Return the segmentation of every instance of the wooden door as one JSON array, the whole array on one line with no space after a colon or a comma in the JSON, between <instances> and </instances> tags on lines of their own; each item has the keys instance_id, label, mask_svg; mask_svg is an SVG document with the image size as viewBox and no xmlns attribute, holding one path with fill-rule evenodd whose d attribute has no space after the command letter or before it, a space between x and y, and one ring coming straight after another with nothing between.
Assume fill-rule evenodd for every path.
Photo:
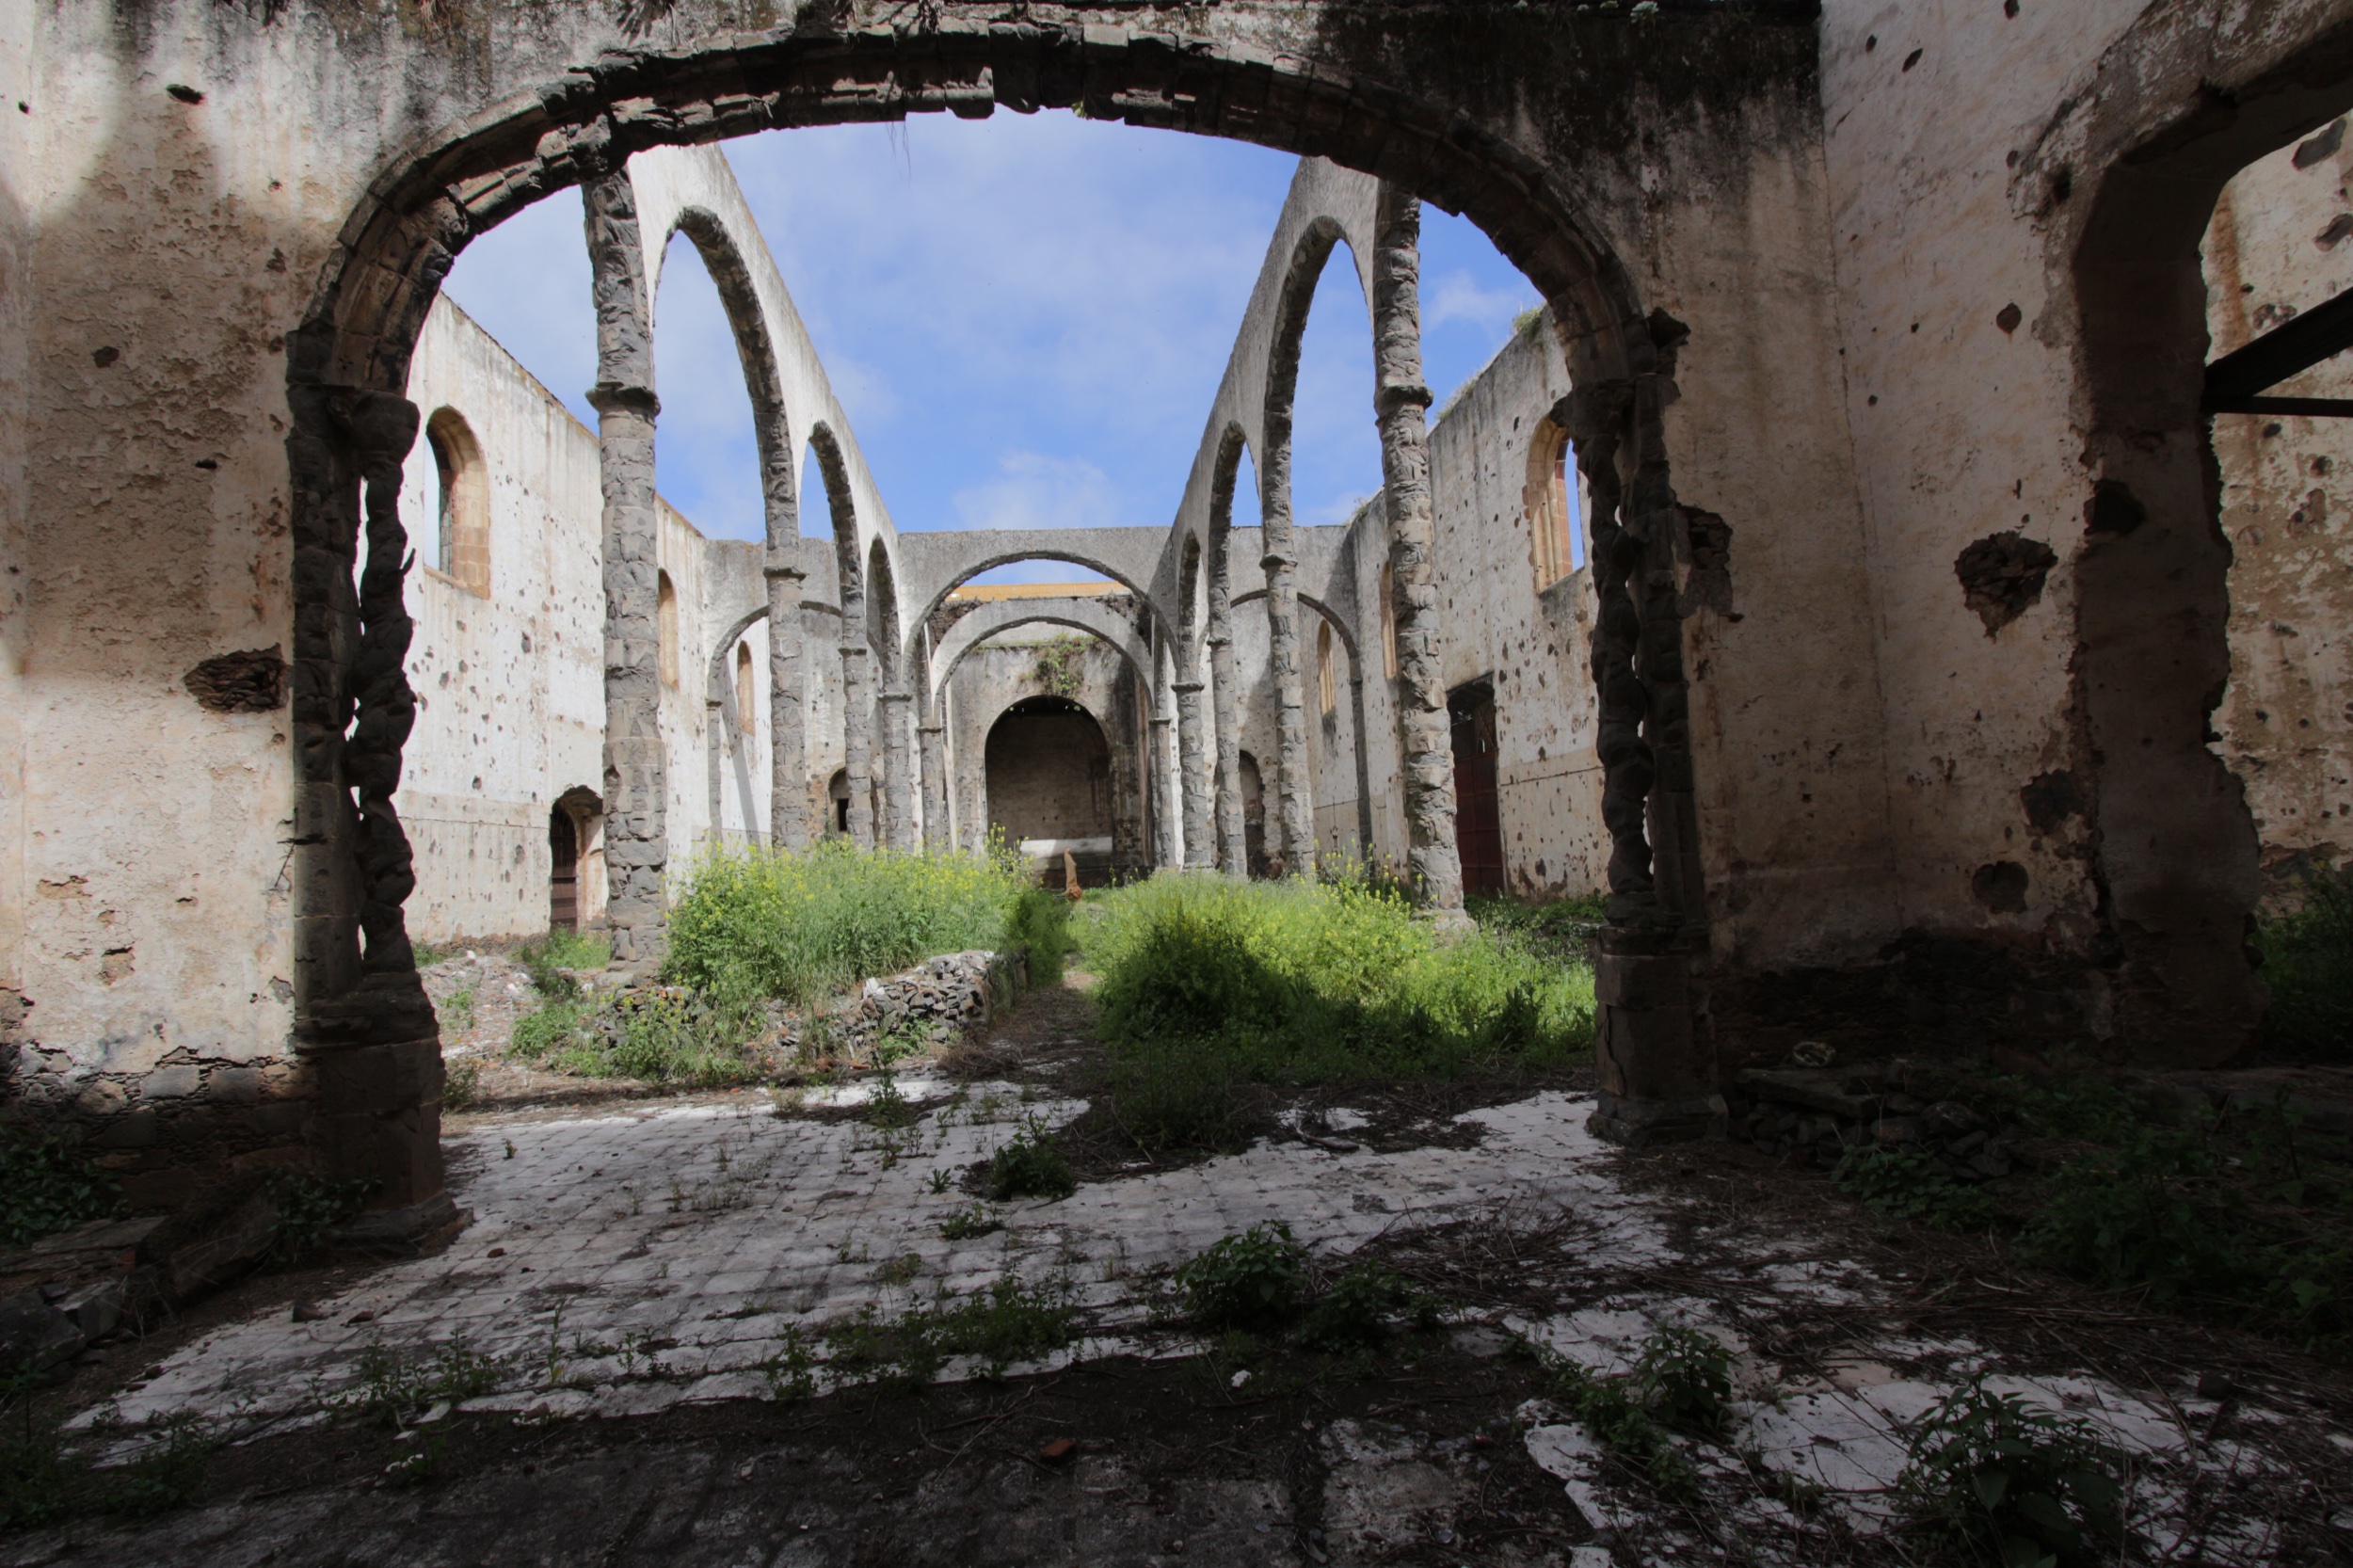
<instances>
[{"instance_id":1,"label":"wooden door","mask_svg":"<svg viewBox=\"0 0 2353 1568\"><path fill-rule=\"evenodd\" d=\"M1502 895L1507 888L1498 806L1495 706L1492 687L1482 680L1461 688L1449 696L1458 846L1465 895Z\"/></svg>"}]
</instances>

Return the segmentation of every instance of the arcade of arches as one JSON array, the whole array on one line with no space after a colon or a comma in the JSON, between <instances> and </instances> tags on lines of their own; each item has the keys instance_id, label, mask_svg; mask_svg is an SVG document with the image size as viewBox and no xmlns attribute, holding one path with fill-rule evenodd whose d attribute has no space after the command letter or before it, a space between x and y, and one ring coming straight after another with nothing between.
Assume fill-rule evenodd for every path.
<instances>
[{"instance_id":1,"label":"arcade of arches","mask_svg":"<svg viewBox=\"0 0 2353 1568\"><path fill-rule=\"evenodd\" d=\"M1486 896L1599 895L1595 1131L1628 1144L1720 1132L1727 1083L1812 1040L1860 1057L2075 1045L2120 1063L2208 1069L2246 1056L2266 1003L2245 937L2264 902L2353 853L2353 509L2345 287L2353 281L2353 4L2345 0L2025 0L1936 8L1832 0L1621 7L1472 0L601 5L367 8L0 3L0 1015L16 1106L87 1129L144 1210L270 1163L368 1181L381 1236L446 1234L438 1035L412 947L594 925L630 974L654 968L686 868L717 843L969 848L995 831L1092 883L1190 869L1298 875L1337 858L1385 863L1449 932ZM1093 120L1253 140L1301 159L1166 526L961 533L898 526L718 144L814 123L1076 109ZM673 234L703 258L739 346L759 443L765 538L712 540L654 490L653 296ZM466 243L533 201L579 187L597 307L596 429L576 421L437 288ZM1385 487L1342 525L1292 517L1292 405L1305 311L1326 266L1356 269ZM1467 216L1546 301L1442 407L1422 376L1417 243L1425 202ZM973 579L1042 558L1093 580L1010 591ZM1260 522L1234 521L1242 472Z\"/></svg>"}]
</instances>

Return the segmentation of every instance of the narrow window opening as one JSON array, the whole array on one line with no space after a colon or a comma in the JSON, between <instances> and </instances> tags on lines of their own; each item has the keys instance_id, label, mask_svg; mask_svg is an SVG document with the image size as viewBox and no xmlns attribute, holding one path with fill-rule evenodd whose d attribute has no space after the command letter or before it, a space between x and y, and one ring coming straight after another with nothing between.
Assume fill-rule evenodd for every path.
<instances>
[{"instance_id":1,"label":"narrow window opening","mask_svg":"<svg viewBox=\"0 0 2353 1568\"><path fill-rule=\"evenodd\" d=\"M1379 615L1385 677L1394 679L1398 672L1397 634L1394 600L1394 567L1385 563L1380 572Z\"/></svg>"},{"instance_id":2,"label":"narrow window opening","mask_svg":"<svg viewBox=\"0 0 2353 1568\"><path fill-rule=\"evenodd\" d=\"M676 592L668 573L661 571L658 575L658 616L659 676L664 684L674 687L679 684L679 626Z\"/></svg>"},{"instance_id":3,"label":"narrow window opening","mask_svg":"<svg viewBox=\"0 0 2353 1568\"><path fill-rule=\"evenodd\" d=\"M756 685L753 658L747 642L737 645L735 664L735 706L739 731L746 736L755 733L757 727Z\"/></svg>"}]
</instances>

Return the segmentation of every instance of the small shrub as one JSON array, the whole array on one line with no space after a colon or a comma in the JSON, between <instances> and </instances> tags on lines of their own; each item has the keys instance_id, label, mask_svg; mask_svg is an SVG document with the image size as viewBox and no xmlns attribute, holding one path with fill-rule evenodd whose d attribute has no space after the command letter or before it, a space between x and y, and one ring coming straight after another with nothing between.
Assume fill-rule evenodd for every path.
<instances>
[{"instance_id":1,"label":"small shrub","mask_svg":"<svg viewBox=\"0 0 2353 1568\"><path fill-rule=\"evenodd\" d=\"M1305 1249L1293 1239L1287 1224L1273 1221L1220 1240L1175 1271L1175 1281L1193 1319L1206 1328L1255 1331L1278 1328L1296 1317L1305 1278Z\"/></svg>"},{"instance_id":2,"label":"small shrub","mask_svg":"<svg viewBox=\"0 0 2353 1568\"><path fill-rule=\"evenodd\" d=\"M809 851L723 850L698 865L671 917L667 973L672 980L713 996L811 1001L868 976L895 972L924 957L969 949L1003 949L1029 881L1013 856L926 853L866 850L837 841Z\"/></svg>"},{"instance_id":3,"label":"small shrub","mask_svg":"<svg viewBox=\"0 0 2353 1568\"><path fill-rule=\"evenodd\" d=\"M1090 898L1084 906L1082 934L1114 1063L1194 1067L1197 1056L1166 1054L1173 1042L1213 1049L1234 1077L1266 1082L1311 1083L1388 1077L1438 1077L1565 1064L1591 1046L1593 1011L1591 978L1583 969L1545 959L1507 936L1478 936L1445 944L1393 893L1361 883L1254 883L1199 874L1158 879Z\"/></svg>"},{"instance_id":4,"label":"small shrub","mask_svg":"<svg viewBox=\"0 0 2353 1568\"><path fill-rule=\"evenodd\" d=\"M509 1053L528 1061L536 1061L582 1044L584 1025L591 1010L578 1000L552 1000L517 1020L510 1033Z\"/></svg>"},{"instance_id":5,"label":"small shrub","mask_svg":"<svg viewBox=\"0 0 2353 1568\"><path fill-rule=\"evenodd\" d=\"M1040 989L1061 984L1068 954L1075 949L1076 939L1071 928L1070 903L1066 897L1042 887L1026 887L1016 896L1001 945L1028 949L1031 985Z\"/></svg>"},{"instance_id":6,"label":"small shrub","mask_svg":"<svg viewBox=\"0 0 2353 1568\"><path fill-rule=\"evenodd\" d=\"M975 1203L952 1213L939 1228L943 1239L953 1240L971 1239L1002 1229L1001 1222L984 1205Z\"/></svg>"},{"instance_id":7,"label":"small shrub","mask_svg":"<svg viewBox=\"0 0 2353 1568\"><path fill-rule=\"evenodd\" d=\"M2202 1148L2186 1136L2144 1133L2124 1149L2086 1156L2064 1166L2049 1183L2044 1205L2029 1221L2022 1236L2023 1249L2034 1259L2111 1289L2138 1288L2160 1303L2233 1287L2241 1261L2236 1238L2184 1192L2183 1181L2203 1176L2208 1162Z\"/></svg>"},{"instance_id":8,"label":"small shrub","mask_svg":"<svg viewBox=\"0 0 2353 1568\"><path fill-rule=\"evenodd\" d=\"M2104 1560L2102 1545L2121 1537L2121 1491L2117 1465L2083 1422L2037 1408L2014 1394L1995 1395L1973 1378L1930 1409L1916 1430L1897 1489L1918 1528L1948 1539L1987 1562L2015 1568L2037 1564L2076 1564Z\"/></svg>"},{"instance_id":9,"label":"small shrub","mask_svg":"<svg viewBox=\"0 0 2353 1568\"><path fill-rule=\"evenodd\" d=\"M35 1416L28 1399L30 1380L10 1379L4 1384L15 1411L0 1405L0 1530L24 1529L91 1515L147 1516L189 1505L200 1496L207 1465L220 1441L203 1422L188 1416L168 1421L138 1433L148 1439L128 1464L100 1468L69 1444L54 1421ZM103 1425L91 1434L104 1440L131 1435L134 1430L118 1424Z\"/></svg>"},{"instance_id":10,"label":"small shrub","mask_svg":"<svg viewBox=\"0 0 2353 1568\"><path fill-rule=\"evenodd\" d=\"M472 1059L462 1059L445 1064L441 1106L446 1111L460 1111L473 1102L479 1093L480 1081L480 1063Z\"/></svg>"},{"instance_id":11,"label":"small shrub","mask_svg":"<svg viewBox=\"0 0 2353 1568\"><path fill-rule=\"evenodd\" d=\"M1128 1136L1144 1150L1198 1149L1230 1152L1245 1142L1236 1098L1239 1072L1233 1056L1199 1040L1178 1037L1144 1039L1118 1050L1108 1064L1110 1080L1109 1112Z\"/></svg>"},{"instance_id":12,"label":"small shrub","mask_svg":"<svg viewBox=\"0 0 2353 1568\"><path fill-rule=\"evenodd\" d=\"M476 988L470 985L452 993L437 1009L440 1020L446 1027L461 1031L470 1030L473 1027L476 1016Z\"/></svg>"},{"instance_id":13,"label":"small shrub","mask_svg":"<svg viewBox=\"0 0 2353 1568\"><path fill-rule=\"evenodd\" d=\"M1667 1426L1709 1434L1720 1430L1732 1395L1728 1351L1713 1336L1674 1325L1660 1325L1647 1337L1635 1368L1633 1381L1649 1411Z\"/></svg>"},{"instance_id":14,"label":"small shrub","mask_svg":"<svg viewBox=\"0 0 2353 1568\"><path fill-rule=\"evenodd\" d=\"M1376 1344L1387 1337L1392 1318L1410 1312L1424 1327L1435 1323L1440 1304L1395 1271L1376 1262L1359 1261L1343 1270L1307 1313L1300 1330L1304 1342L1318 1349L1337 1351Z\"/></svg>"},{"instance_id":15,"label":"small shrub","mask_svg":"<svg viewBox=\"0 0 2353 1568\"><path fill-rule=\"evenodd\" d=\"M461 1332L430 1354L410 1360L400 1357L379 1342L362 1348L357 1366L359 1388L341 1402L347 1408L388 1426L401 1427L412 1416L445 1400L454 1403L490 1393L499 1385L502 1368L499 1360L474 1351Z\"/></svg>"},{"instance_id":16,"label":"small shrub","mask_svg":"<svg viewBox=\"0 0 2353 1568\"><path fill-rule=\"evenodd\" d=\"M1640 1388L1633 1378L1599 1378L1577 1363L1560 1358L1549 1363L1548 1391L1553 1400L1578 1422L1609 1454L1642 1475L1665 1498L1686 1504L1697 1498L1697 1479L1689 1464L1638 1398Z\"/></svg>"},{"instance_id":17,"label":"small shrub","mask_svg":"<svg viewBox=\"0 0 2353 1568\"><path fill-rule=\"evenodd\" d=\"M1956 1181L1937 1158L1924 1150L1857 1144L1844 1151L1833 1176L1841 1190L1879 1211L1952 1230L1981 1230L1999 1221L2000 1210L1991 1198L1974 1187Z\"/></svg>"},{"instance_id":18,"label":"small shrub","mask_svg":"<svg viewBox=\"0 0 2353 1568\"><path fill-rule=\"evenodd\" d=\"M123 1205L113 1181L90 1163L74 1142L60 1133L0 1122L0 1246L18 1247L49 1234L120 1213Z\"/></svg>"},{"instance_id":19,"label":"small shrub","mask_svg":"<svg viewBox=\"0 0 2353 1568\"><path fill-rule=\"evenodd\" d=\"M275 1261L294 1265L321 1248L333 1228L359 1213L377 1191L379 1183L373 1177L328 1179L273 1168L264 1178L277 1212L277 1235L270 1253Z\"/></svg>"},{"instance_id":20,"label":"small shrub","mask_svg":"<svg viewBox=\"0 0 2353 1568\"><path fill-rule=\"evenodd\" d=\"M420 970L436 966L454 955L454 950L420 941L412 942L412 956L415 967Z\"/></svg>"},{"instance_id":21,"label":"small shrub","mask_svg":"<svg viewBox=\"0 0 2353 1568\"><path fill-rule=\"evenodd\" d=\"M853 1319L828 1329L825 1336L836 1361L848 1368L884 1370L909 1384L927 1383L951 1355L978 1357L986 1374L995 1377L1016 1362L1034 1359L1068 1345L1077 1337L1077 1314L1066 1290L1053 1286L1029 1287L1009 1274L970 1298L948 1298L913 1307L895 1319L882 1319L871 1304Z\"/></svg>"},{"instance_id":22,"label":"small shrub","mask_svg":"<svg viewBox=\"0 0 2353 1568\"><path fill-rule=\"evenodd\" d=\"M989 1198L1000 1202L1030 1195L1063 1198L1075 1192L1077 1181L1068 1161L1044 1127L1032 1121L991 1157L984 1183Z\"/></svg>"},{"instance_id":23,"label":"small shrub","mask_svg":"<svg viewBox=\"0 0 2353 1568\"><path fill-rule=\"evenodd\" d=\"M2340 873L2323 872L2307 879L2301 907L2259 922L2253 943L2263 961L2260 976L2272 993L2263 1030L2263 1043L2274 1054L2296 1061L2339 1064L2353 1058L2353 888Z\"/></svg>"},{"instance_id":24,"label":"small shrub","mask_svg":"<svg viewBox=\"0 0 2353 1568\"><path fill-rule=\"evenodd\" d=\"M744 1081L760 1071L748 1047L765 1021L752 1005L665 989L621 992L589 1014L576 1029L572 1043L551 1059L554 1066L584 1076L707 1086Z\"/></svg>"}]
</instances>

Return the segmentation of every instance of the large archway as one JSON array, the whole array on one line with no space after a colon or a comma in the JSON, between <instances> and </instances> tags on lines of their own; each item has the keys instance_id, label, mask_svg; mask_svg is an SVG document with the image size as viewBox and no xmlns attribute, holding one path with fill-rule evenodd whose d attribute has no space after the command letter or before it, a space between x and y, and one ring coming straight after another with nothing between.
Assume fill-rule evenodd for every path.
<instances>
[{"instance_id":1,"label":"large archway","mask_svg":"<svg viewBox=\"0 0 2353 1568\"><path fill-rule=\"evenodd\" d=\"M472 236L556 188L608 179L634 151L795 125L897 119L913 112L1078 107L1090 118L1246 139L1377 173L1471 218L1545 295L1581 389L1579 449L1592 467L1604 603L1625 602L1595 648L1594 675L1612 689L1651 695L1628 709L1609 751L1617 911L1691 952L1701 914L1680 660L1662 654L1679 615L1671 586L1630 597L1628 580L1672 583L1669 531L1618 529L1619 500L1644 516L1673 505L1660 416L1671 390L1657 377L1658 342L1629 276L1544 153L1495 132L1467 133L1466 110L1502 126L1528 123L1512 88L1408 87L1417 48L1449 49L1445 18L1416 13L1372 36L1328 29L1303 53L1268 53L1255 7L1200 12L1184 37L1140 29L1123 8L1105 6L1066 26L981 24L958 12L920 30L837 30L830 8L802 8L807 27L604 56L412 141L352 212L301 327L287 339L296 585L294 686L312 696L296 706L298 920L308 933L296 968L296 1040L334 1048L355 1082L408 1083L415 1075L367 1064L370 1050L405 1060L437 1048L400 910L409 881L408 842L390 799L412 703L392 648L409 636L398 584L408 537L396 507L400 458L416 436L416 413L398 396L411 343L451 259ZM1530 13L1529 44L1558 60L1561 88L1615 102L1626 91L1623 70L1578 56L1558 26ZM1814 56L1806 32L1740 27L1749 70L1783 72ZM408 1167L383 1198L397 1205L439 1190L426 1138L404 1138ZM423 1128L433 1120L428 1100L399 1091L363 1114ZM614 405L650 432L651 392L621 388ZM1651 877L1652 827L1680 858L1661 886ZM864 619L849 592L855 550L843 552L845 632ZM382 1163L357 1147L327 1158L356 1172ZM862 783L855 744L848 769L855 794Z\"/></svg>"},{"instance_id":2,"label":"large archway","mask_svg":"<svg viewBox=\"0 0 2353 1568\"><path fill-rule=\"evenodd\" d=\"M1069 698L1046 695L1024 697L1007 708L991 726L984 749L984 785L988 825L1008 842L1039 862L1049 886L1064 886L1064 855L1077 866L1082 885L1099 885L1108 879L1112 866L1112 788L1111 745L1100 722L1086 708Z\"/></svg>"}]
</instances>

